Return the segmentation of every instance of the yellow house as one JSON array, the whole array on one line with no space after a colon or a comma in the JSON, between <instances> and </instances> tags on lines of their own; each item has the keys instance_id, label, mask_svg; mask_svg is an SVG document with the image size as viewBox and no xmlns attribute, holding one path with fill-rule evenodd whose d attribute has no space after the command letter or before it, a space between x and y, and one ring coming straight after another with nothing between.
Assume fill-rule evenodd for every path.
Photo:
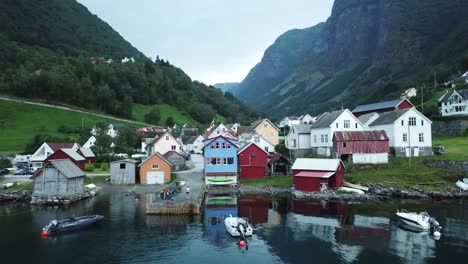
<instances>
[{"instance_id":1,"label":"yellow house","mask_svg":"<svg viewBox=\"0 0 468 264\"><path fill-rule=\"evenodd\" d=\"M279 129L270 120L266 119L262 119L255 122L249 127L245 130L246 133L251 132L249 133L255 132L260 135L266 140L272 144L276 146L279 142Z\"/></svg>"}]
</instances>

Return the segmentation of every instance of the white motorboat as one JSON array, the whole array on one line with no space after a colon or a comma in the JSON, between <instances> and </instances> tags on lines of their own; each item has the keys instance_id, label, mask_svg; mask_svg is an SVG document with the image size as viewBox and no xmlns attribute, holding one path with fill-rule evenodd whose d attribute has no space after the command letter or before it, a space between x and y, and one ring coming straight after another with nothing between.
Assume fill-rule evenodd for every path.
<instances>
[{"instance_id":1,"label":"white motorboat","mask_svg":"<svg viewBox=\"0 0 468 264\"><path fill-rule=\"evenodd\" d=\"M421 230L429 230L433 228L435 237L440 237L440 231L442 228L438 222L426 212L417 213L413 212L407 212L407 211L403 209L402 211L397 211L396 215L398 216L403 223L407 225L415 228Z\"/></svg>"},{"instance_id":2,"label":"white motorboat","mask_svg":"<svg viewBox=\"0 0 468 264\"><path fill-rule=\"evenodd\" d=\"M468 183L465 182L465 178L466 179L465 177L464 181L458 181L456 182L457 188L458 186L461 190L465 191L468 190Z\"/></svg>"},{"instance_id":3,"label":"white motorboat","mask_svg":"<svg viewBox=\"0 0 468 264\"><path fill-rule=\"evenodd\" d=\"M234 217L230 215L230 216L226 217L225 220L225 226L228 233L232 236L236 237L240 237L244 240L246 236L252 236L253 234L253 229L251 225L248 222L246 218Z\"/></svg>"}]
</instances>

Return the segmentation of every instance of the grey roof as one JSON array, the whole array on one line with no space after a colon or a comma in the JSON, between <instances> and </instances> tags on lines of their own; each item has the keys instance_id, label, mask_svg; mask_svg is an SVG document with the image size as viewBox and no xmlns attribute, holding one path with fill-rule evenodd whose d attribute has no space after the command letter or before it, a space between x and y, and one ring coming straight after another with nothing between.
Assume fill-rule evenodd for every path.
<instances>
[{"instance_id":1,"label":"grey roof","mask_svg":"<svg viewBox=\"0 0 468 264\"><path fill-rule=\"evenodd\" d=\"M320 116L318 120L313 124L309 127L312 129L319 128L326 128L330 126L345 110L337 110L339 111L327 112L326 112Z\"/></svg>"},{"instance_id":2,"label":"grey roof","mask_svg":"<svg viewBox=\"0 0 468 264\"><path fill-rule=\"evenodd\" d=\"M121 162L130 163L137 164L139 161L132 159L122 159L124 160L119 160L110 162L110 164L115 163L123 163Z\"/></svg>"},{"instance_id":3,"label":"grey roof","mask_svg":"<svg viewBox=\"0 0 468 264\"><path fill-rule=\"evenodd\" d=\"M84 147L80 148L80 151L83 153L84 157L95 157L95 154L93 152L90 148L82 148Z\"/></svg>"},{"instance_id":4,"label":"grey roof","mask_svg":"<svg viewBox=\"0 0 468 264\"><path fill-rule=\"evenodd\" d=\"M378 114L375 112L370 112L372 113L365 114L358 117L359 121L364 124L370 120L375 114Z\"/></svg>"},{"instance_id":5,"label":"grey roof","mask_svg":"<svg viewBox=\"0 0 468 264\"><path fill-rule=\"evenodd\" d=\"M457 90L457 93L461 95L459 96L462 96L462 98L467 99L468 97L468 89L465 89L461 90Z\"/></svg>"},{"instance_id":6,"label":"grey roof","mask_svg":"<svg viewBox=\"0 0 468 264\"><path fill-rule=\"evenodd\" d=\"M64 175L65 177L69 178L73 178L85 176L85 173L77 166L74 163L68 159L63 159L59 160L49 160L50 164Z\"/></svg>"},{"instance_id":7,"label":"grey roof","mask_svg":"<svg viewBox=\"0 0 468 264\"><path fill-rule=\"evenodd\" d=\"M294 125L293 128L297 134L309 134L310 132L311 125L309 124L301 124L297 125Z\"/></svg>"},{"instance_id":8,"label":"grey roof","mask_svg":"<svg viewBox=\"0 0 468 264\"><path fill-rule=\"evenodd\" d=\"M77 161L81 161L86 159L75 151L76 150L63 148L61 150L65 153L72 158Z\"/></svg>"},{"instance_id":9,"label":"grey roof","mask_svg":"<svg viewBox=\"0 0 468 264\"><path fill-rule=\"evenodd\" d=\"M186 142L186 144L193 144L199 136L200 135L195 135L197 136L193 136L189 138Z\"/></svg>"},{"instance_id":10,"label":"grey roof","mask_svg":"<svg viewBox=\"0 0 468 264\"><path fill-rule=\"evenodd\" d=\"M355 113L371 111L388 108L394 108L400 104L404 99L397 99L395 100L382 102L370 104L362 105L356 107L352 112Z\"/></svg>"},{"instance_id":11,"label":"grey roof","mask_svg":"<svg viewBox=\"0 0 468 264\"><path fill-rule=\"evenodd\" d=\"M394 111L382 113L375 121L370 124L370 126L371 126L394 123L395 121L407 112L411 110L413 108L409 108L405 109L397 110Z\"/></svg>"}]
</instances>

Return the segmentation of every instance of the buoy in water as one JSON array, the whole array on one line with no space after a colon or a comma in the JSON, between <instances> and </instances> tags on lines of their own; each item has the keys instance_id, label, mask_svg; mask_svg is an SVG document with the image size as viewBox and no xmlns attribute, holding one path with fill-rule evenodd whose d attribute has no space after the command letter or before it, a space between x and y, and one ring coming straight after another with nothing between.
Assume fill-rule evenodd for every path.
<instances>
[{"instance_id":1,"label":"buoy in water","mask_svg":"<svg viewBox=\"0 0 468 264\"><path fill-rule=\"evenodd\" d=\"M47 238L48 236L48 231L47 230L43 230L42 232L42 236L43 238Z\"/></svg>"},{"instance_id":2,"label":"buoy in water","mask_svg":"<svg viewBox=\"0 0 468 264\"><path fill-rule=\"evenodd\" d=\"M246 242L243 240L242 239L239 243L240 247L245 247L246 246Z\"/></svg>"}]
</instances>

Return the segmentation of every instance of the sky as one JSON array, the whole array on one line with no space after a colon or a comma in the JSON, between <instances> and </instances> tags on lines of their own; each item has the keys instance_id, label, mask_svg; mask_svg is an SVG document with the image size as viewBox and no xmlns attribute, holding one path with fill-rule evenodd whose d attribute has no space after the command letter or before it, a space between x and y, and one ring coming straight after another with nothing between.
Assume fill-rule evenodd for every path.
<instances>
[{"instance_id":1,"label":"sky","mask_svg":"<svg viewBox=\"0 0 468 264\"><path fill-rule=\"evenodd\" d=\"M110 25L128 41L147 56L155 59L156 55L183 69L191 78L212 85L219 82L239 82L243 80L251 69L261 60L264 52L275 40L280 35L290 29L310 27L324 21L330 16L333 0L178 0L77 0Z\"/></svg>"}]
</instances>

